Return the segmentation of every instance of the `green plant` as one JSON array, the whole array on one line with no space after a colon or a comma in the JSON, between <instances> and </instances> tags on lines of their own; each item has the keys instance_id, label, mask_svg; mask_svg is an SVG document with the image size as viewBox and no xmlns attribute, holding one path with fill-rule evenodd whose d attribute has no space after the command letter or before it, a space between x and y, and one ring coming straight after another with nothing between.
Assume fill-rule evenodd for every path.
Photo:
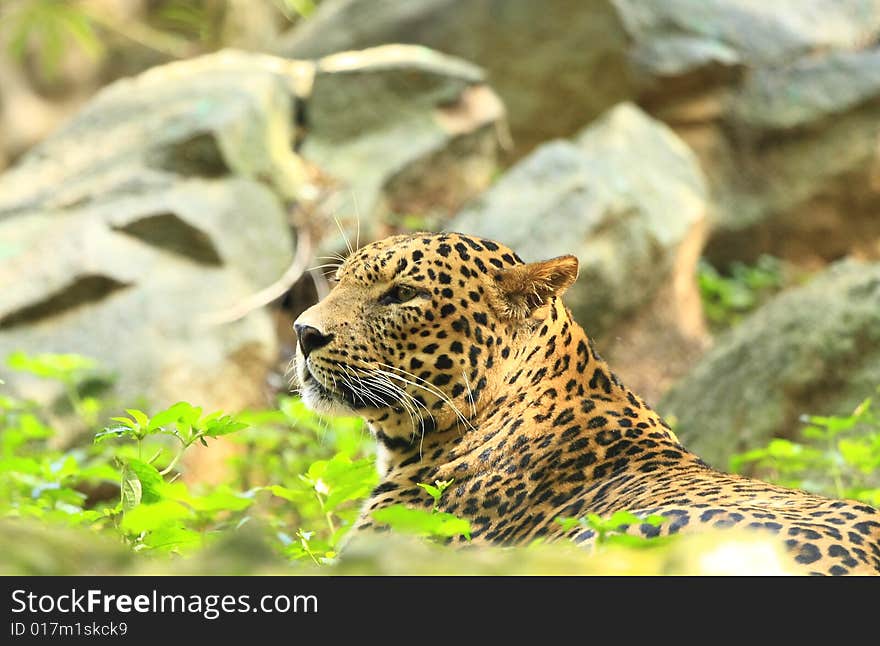
<instances>
[{"instance_id":1,"label":"green plant","mask_svg":"<svg viewBox=\"0 0 880 646\"><path fill-rule=\"evenodd\" d=\"M439 505L444 493L455 480L446 481L436 480L434 485L423 483L416 483L432 497L434 503L431 511L411 508L401 504L392 505L372 512L373 518L380 523L387 524L393 531L436 539L450 539L463 535L469 542L471 529L469 521L458 517L453 514L440 511Z\"/></svg>"},{"instance_id":2,"label":"green plant","mask_svg":"<svg viewBox=\"0 0 880 646\"><path fill-rule=\"evenodd\" d=\"M0 393L0 512L4 515L34 518L71 525L101 523L109 519L110 513L100 506L87 507L88 493L117 478L118 474L93 447L78 447L63 452L51 443L57 433L47 422L53 415L31 402L25 401ZM7 365L14 370L53 380L62 384L73 413L82 417L86 423L93 421L98 407L96 399L81 397L81 384L93 376L96 365L92 360L75 355L53 354L27 355L18 351L7 357Z\"/></svg>"},{"instance_id":3,"label":"green plant","mask_svg":"<svg viewBox=\"0 0 880 646\"><path fill-rule=\"evenodd\" d=\"M203 546L223 532L253 521L269 528L280 552L293 560L308 558L322 564L333 559L336 546L357 515L357 502L368 494L377 481L370 444L358 419L339 419L328 425L293 398L281 397L278 410L244 412L234 417L217 412L205 415L201 408L181 401L151 416L139 409L127 409L125 416L112 417L113 424L93 432L94 442L64 451L51 447L57 432L45 419L51 417L35 403L0 394L0 515L36 517L49 522L83 525L117 534L137 551L184 553ZM93 406L84 405L78 393L96 369L95 361L74 355L30 355L15 352L7 362L9 366L49 380L61 382L72 403L72 411L88 423L103 403L96 399ZM181 481L183 456L194 447L223 436L239 445L231 476L221 485L210 489Z\"/></svg>"},{"instance_id":4,"label":"green plant","mask_svg":"<svg viewBox=\"0 0 880 646\"><path fill-rule=\"evenodd\" d=\"M722 274L704 258L700 259L697 270L698 284L705 314L711 325L717 329L728 327L738 322L744 315L757 307L785 286L783 267L780 259L762 254L754 265L735 262L730 265L728 275Z\"/></svg>"},{"instance_id":5,"label":"green plant","mask_svg":"<svg viewBox=\"0 0 880 646\"><path fill-rule=\"evenodd\" d=\"M444 493L454 481L454 478L446 481L438 480L435 481L434 485L423 483L416 483L423 489L433 498L434 502L433 511L438 512L439 510L439 504Z\"/></svg>"},{"instance_id":6,"label":"green plant","mask_svg":"<svg viewBox=\"0 0 880 646\"><path fill-rule=\"evenodd\" d=\"M803 442L774 437L767 445L733 456L730 460L730 470L742 473L748 468L759 473L763 477L789 487L801 488L832 497L857 499L880 507L880 415L871 398L862 401L850 415L825 417L808 415L801 418L805 425L801 431Z\"/></svg>"},{"instance_id":7,"label":"green plant","mask_svg":"<svg viewBox=\"0 0 880 646\"><path fill-rule=\"evenodd\" d=\"M638 526L647 524L652 527L658 527L667 520L663 515L651 514L643 517L625 510L620 510L605 518L594 513L590 513L581 518L561 517L556 519L562 526L564 531L568 532L575 527L580 526L593 531L593 547L597 550L609 545L619 545L635 548L653 547L664 543L669 537L649 537L627 534L627 529L633 525Z\"/></svg>"},{"instance_id":8,"label":"green plant","mask_svg":"<svg viewBox=\"0 0 880 646\"><path fill-rule=\"evenodd\" d=\"M28 373L41 378L59 382L63 387L67 402L75 415L87 426L94 426L97 422L97 416L101 406L98 398L84 395L84 385L93 379L108 380L107 376L99 375L97 361L77 354L58 354L48 353L29 355L19 351L11 353L7 358L6 363L8 367L16 371Z\"/></svg>"},{"instance_id":9,"label":"green plant","mask_svg":"<svg viewBox=\"0 0 880 646\"><path fill-rule=\"evenodd\" d=\"M341 542L359 516L363 501L378 482L371 439L358 418L321 419L294 397L280 397L276 409L205 414L202 409L182 401L151 415L134 408L112 418L105 428L93 428L88 442L59 449L53 415L35 403L14 397L0 388L0 516L35 519L47 527L76 526L113 537L138 554L157 560L192 555L248 524L273 546L283 563L334 566ZM807 417L803 444L780 440L734 459L734 468L760 467L785 483L839 496L858 498L877 505L880 500L880 420L869 399L847 417ZM440 543L471 534L469 521L441 511L444 494L455 482L440 480L417 484L425 491L425 510L396 505L373 512L373 518L397 532L420 535ZM557 519L567 532L579 526L593 532L596 551L610 545L639 548L664 544L669 538L647 538L626 533L630 525L660 526L664 519L656 514L644 518L622 510L605 519L596 515ZM63 384L65 393L80 393L99 368L93 361L73 355L29 355L18 352L8 363L18 369ZM236 448L221 482L210 487L187 476L190 457L222 440ZM90 418L91 407L71 405L70 412ZM106 401L96 398L96 410L106 408Z\"/></svg>"},{"instance_id":10,"label":"green plant","mask_svg":"<svg viewBox=\"0 0 880 646\"><path fill-rule=\"evenodd\" d=\"M0 5L0 37L13 58L21 62L29 55L33 56L44 79L53 79L57 74L61 62L71 49L76 49L95 59L103 59L108 52L103 40L110 33L174 59L184 58L223 47L226 36L225 21L229 10L226 0L164 0L148 3L143 14L121 16L95 0L5 0ZM271 3L278 13L292 22L308 17L316 8L316 0L263 0Z\"/></svg>"},{"instance_id":11,"label":"green plant","mask_svg":"<svg viewBox=\"0 0 880 646\"><path fill-rule=\"evenodd\" d=\"M0 12L0 18L10 54L17 59L22 60L31 44L38 53L37 59L41 71L46 78L54 77L66 49L73 43L95 59L103 54L103 47L88 16L78 4L61 0L20 0L7 4Z\"/></svg>"}]
</instances>

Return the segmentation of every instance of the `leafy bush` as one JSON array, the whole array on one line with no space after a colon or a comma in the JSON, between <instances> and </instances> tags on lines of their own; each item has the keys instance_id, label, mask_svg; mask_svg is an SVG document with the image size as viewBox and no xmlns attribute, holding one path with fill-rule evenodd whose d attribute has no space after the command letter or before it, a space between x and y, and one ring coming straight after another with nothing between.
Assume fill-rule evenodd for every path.
<instances>
[{"instance_id":1,"label":"leafy bush","mask_svg":"<svg viewBox=\"0 0 880 646\"><path fill-rule=\"evenodd\" d=\"M577 526L583 527L591 531L594 538L594 546L596 550L612 545L634 548L641 548L659 546L675 537L669 535L662 537L649 537L627 534L626 530L631 526L639 526L645 524L654 527L658 527L667 520L663 515L652 514L645 517L638 516L628 511L622 510L615 512L607 518L603 518L593 512L581 518L558 518L557 520L566 532Z\"/></svg>"},{"instance_id":2,"label":"leafy bush","mask_svg":"<svg viewBox=\"0 0 880 646\"><path fill-rule=\"evenodd\" d=\"M359 506L378 482L373 443L359 418L321 419L294 397L281 397L275 410L249 411L233 416L215 412L210 414L184 401L150 415L139 409L126 409L126 416L114 416L111 425L92 433L93 443L64 450L52 448L58 433L43 420L36 404L0 395L0 515L85 526L116 535L137 552L181 554L203 547L225 532L253 522L263 526L280 554L292 561L307 560L319 565L333 563L340 543L359 514ZM91 378L96 367L92 360L75 355L13 353L6 362L9 368L63 383L69 410L91 427L105 402L80 396L82 382ZM452 480L421 485L436 504L431 512L396 505L376 512L376 520L400 532L441 539L470 534L469 522L439 511L437 504ZM207 444L222 436L237 445L226 484L211 488L181 479L184 455L193 447Z\"/></svg>"},{"instance_id":3,"label":"leafy bush","mask_svg":"<svg viewBox=\"0 0 880 646\"><path fill-rule=\"evenodd\" d=\"M41 526L78 528L79 532L113 537L141 559L209 555L213 545L222 545L242 527L252 528L272 546L280 562L324 567L337 562L338 548L360 512L361 503L378 482L372 442L359 418L321 419L312 413L296 398L280 396L277 409L245 412L235 415L208 413L184 401L150 415L139 409L129 409L104 428L94 428L87 443L60 449L58 434L45 407L0 393L0 517L36 520ZM734 469L756 466L783 483L879 504L880 496L875 473L880 465L880 420L868 400L849 417L810 417L804 436L822 446L775 440L766 447L735 457ZM621 555L631 551L630 565L614 567L657 569L664 558L674 558L680 537L650 539L626 534L628 526L663 523L662 516L641 517L621 510L606 519L595 515L557 520L567 532L579 525L593 533L593 553ZM459 536L470 538L469 522L440 510L442 498L454 481L424 483L426 509L412 509L398 504L372 513L375 521L390 526L394 533L421 535L441 544ZM80 424L90 422L107 403L82 396L82 383L94 377L95 363L73 355L26 355L18 353L7 359L9 367L63 383L68 401L65 409L80 417ZM236 447L223 484L211 487L186 479L187 454L222 438ZM499 550L488 550L485 563L491 568L507 562ZM464 562L450 557L450 567L462 567ZM544 552L539 562L557 563Z\"/></svg>"},{"instance_id":4,"label":"leafy bush","mask_svg":"<svg viewBox=\"0 0 880 646\"><path fill-rule=\"evenodd\" d=\"M753 266L738 262L732 263L726 275L721 273L703 257L698 264L697 277L705 314L711 326L717 330L736 324L744 315L756 308L784 287L786 282L781 261L773 256L762 255Z\"/></svg>"},{"instance_id":5,"label":"leafy bush","mask_svg":"<svg viewBox=\"0 0 880 646\"><path fill-rule=\"evenodd\" d=\"M775 437L765 446L733 456L730 461L730 470L737 472L752 470L762 477L789 487L801 488L831 497L857 499L880 508L880 412L870 398L863 401L849 416L803 416L802 421L806 424L801 432L803 443Z\"/></svg>"},{"instance_id":6,"label":"leafy bush","mask_svg":"<svg viewBox=\"0 0 880 646\"><path fill-rule=\"evenodd\" d=\"M248 412L233 416L216 413L206 414L199 408L182 401L151 416L138 409L127 409L127 415L112 418L113 425L93 433L94 443L63 450L54 447L58 432L44 421L35 403L0 395L0 515L30 517L114 533L137 551L181 554L203 546L225 531L253 521L266 525L279 552L292 560L310 559L319 564L333 559L338 543L358 513L357 503L378 483L371 444L358 419L337 419L331 424L316 417L296 399L282 396L277 410ZM18 352L7 359L8 367L62 383L72 411L91 424L101 402L82 400L79 385L95 366L89 359L72 355L26 355ZM239 446L228 483L210 489L182 480L181 458L195 445L204 445L224 435Z\"/></svg>"}]
</instances>

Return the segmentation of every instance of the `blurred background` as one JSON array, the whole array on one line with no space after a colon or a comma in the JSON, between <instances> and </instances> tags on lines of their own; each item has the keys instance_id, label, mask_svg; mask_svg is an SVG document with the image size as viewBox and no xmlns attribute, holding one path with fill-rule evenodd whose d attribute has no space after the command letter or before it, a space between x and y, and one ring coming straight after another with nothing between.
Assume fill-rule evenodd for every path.
<instances>
[{"instance_id":1,"label":"blurred background","mask_svg":"<svg viewBox=\"0 0 880 646\"><path fill-rule=\"evenodd\" d=\"M872 474L880 464L880 431L865 422L880 375L880 0L329 0L1 0L0 7L0 306L0 378L8 395L52 410L60 448L76 446L91 426L70 411L87 400L91 425L130 404L154 410L181 400L227 412L271 408L288 391L287 368L294 346L291 321L329 289L322 267L335 255L401 230L455 230L500 240L531 261L574 252L582 274L565 299L619 377L669 418L683 442L720 468L754 446L791 458L807 415L840 416L872 443L855 470ZM186 463L190 480L212 479L227 457L219 442ZM84 362L39 364L39 353L82 355ZM836 444L828 461L846 462Z\"/></svg>"}]
</instances>

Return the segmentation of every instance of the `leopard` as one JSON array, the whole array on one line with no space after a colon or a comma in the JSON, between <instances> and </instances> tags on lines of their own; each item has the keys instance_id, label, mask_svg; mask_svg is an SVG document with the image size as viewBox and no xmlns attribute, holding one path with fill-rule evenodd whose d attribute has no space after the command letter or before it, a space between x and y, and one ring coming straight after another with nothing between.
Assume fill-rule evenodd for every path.
<instances>
[{"instance_id":1,"label":"leopard","mask_svg":"<svg viewBox=\"0 0 880 646\"><path fill-rule=\"evenodd\" d=\"M324 298L304 311L293 323L297 339L292 368L304 405L322 415L360 415L375 440L379 482L366 499L352 533L387 530L371 514L393 505L448 513L469 521L470 536L451 539L455 544L511 546L568 539L583 546L596 542L596 532L587 523L559 523L560 518L608 517L617 511L628 511L637 519L620 530L647 538L690 532L736 528L773 537L797 573L819 575L880 574L880 511L860 501L835 499L718 470L684 447L662 416L621 383L561 298L578 277L579 261L573 254L530 263L500 242L456 232L396 234L351 251L335 268L333 286ZM420 484L436 482L451 483L437 501Z\"/></svg>"}]
</instances>

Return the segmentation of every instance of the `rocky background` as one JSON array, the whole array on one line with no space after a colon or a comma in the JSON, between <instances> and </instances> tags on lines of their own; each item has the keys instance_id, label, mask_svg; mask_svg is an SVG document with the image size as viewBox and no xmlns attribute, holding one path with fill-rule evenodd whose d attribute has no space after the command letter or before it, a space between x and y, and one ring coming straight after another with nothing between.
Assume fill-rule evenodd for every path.
<instances>
[{"instance_id":1,"label":"rocky background","mask_svg":"<svg viewBox=\"0 0 880 646\"><path fill-rule=\"evenodd\" d=\"M8 166L0 178L0 358L14 352L75 352L98 358L123 403L143 398L157 407L182 399L225 411L264 405L286 385L285 370L294 342L289 322L327 290L321 258L404 229L458 230L502 240L529 261L574 252L583 268L567 302L621 378L673 420L681 440L721 468L731 453L797 432L801 414L846 414L880 384L880 0L546 0L325 0L304 17L284 2L194 2L201 35L161 22L163 2L97 0L80 3L79 32L52 61L45 39L22 18L37 3L24 0L0 8L0 168ZM771 297L738 320L721 325L709 313L700 274L758 262L770 255L783 270ZM36 401L51 402L59 393L0 365L5 386Z\"/></svg>"}]
</instances>

